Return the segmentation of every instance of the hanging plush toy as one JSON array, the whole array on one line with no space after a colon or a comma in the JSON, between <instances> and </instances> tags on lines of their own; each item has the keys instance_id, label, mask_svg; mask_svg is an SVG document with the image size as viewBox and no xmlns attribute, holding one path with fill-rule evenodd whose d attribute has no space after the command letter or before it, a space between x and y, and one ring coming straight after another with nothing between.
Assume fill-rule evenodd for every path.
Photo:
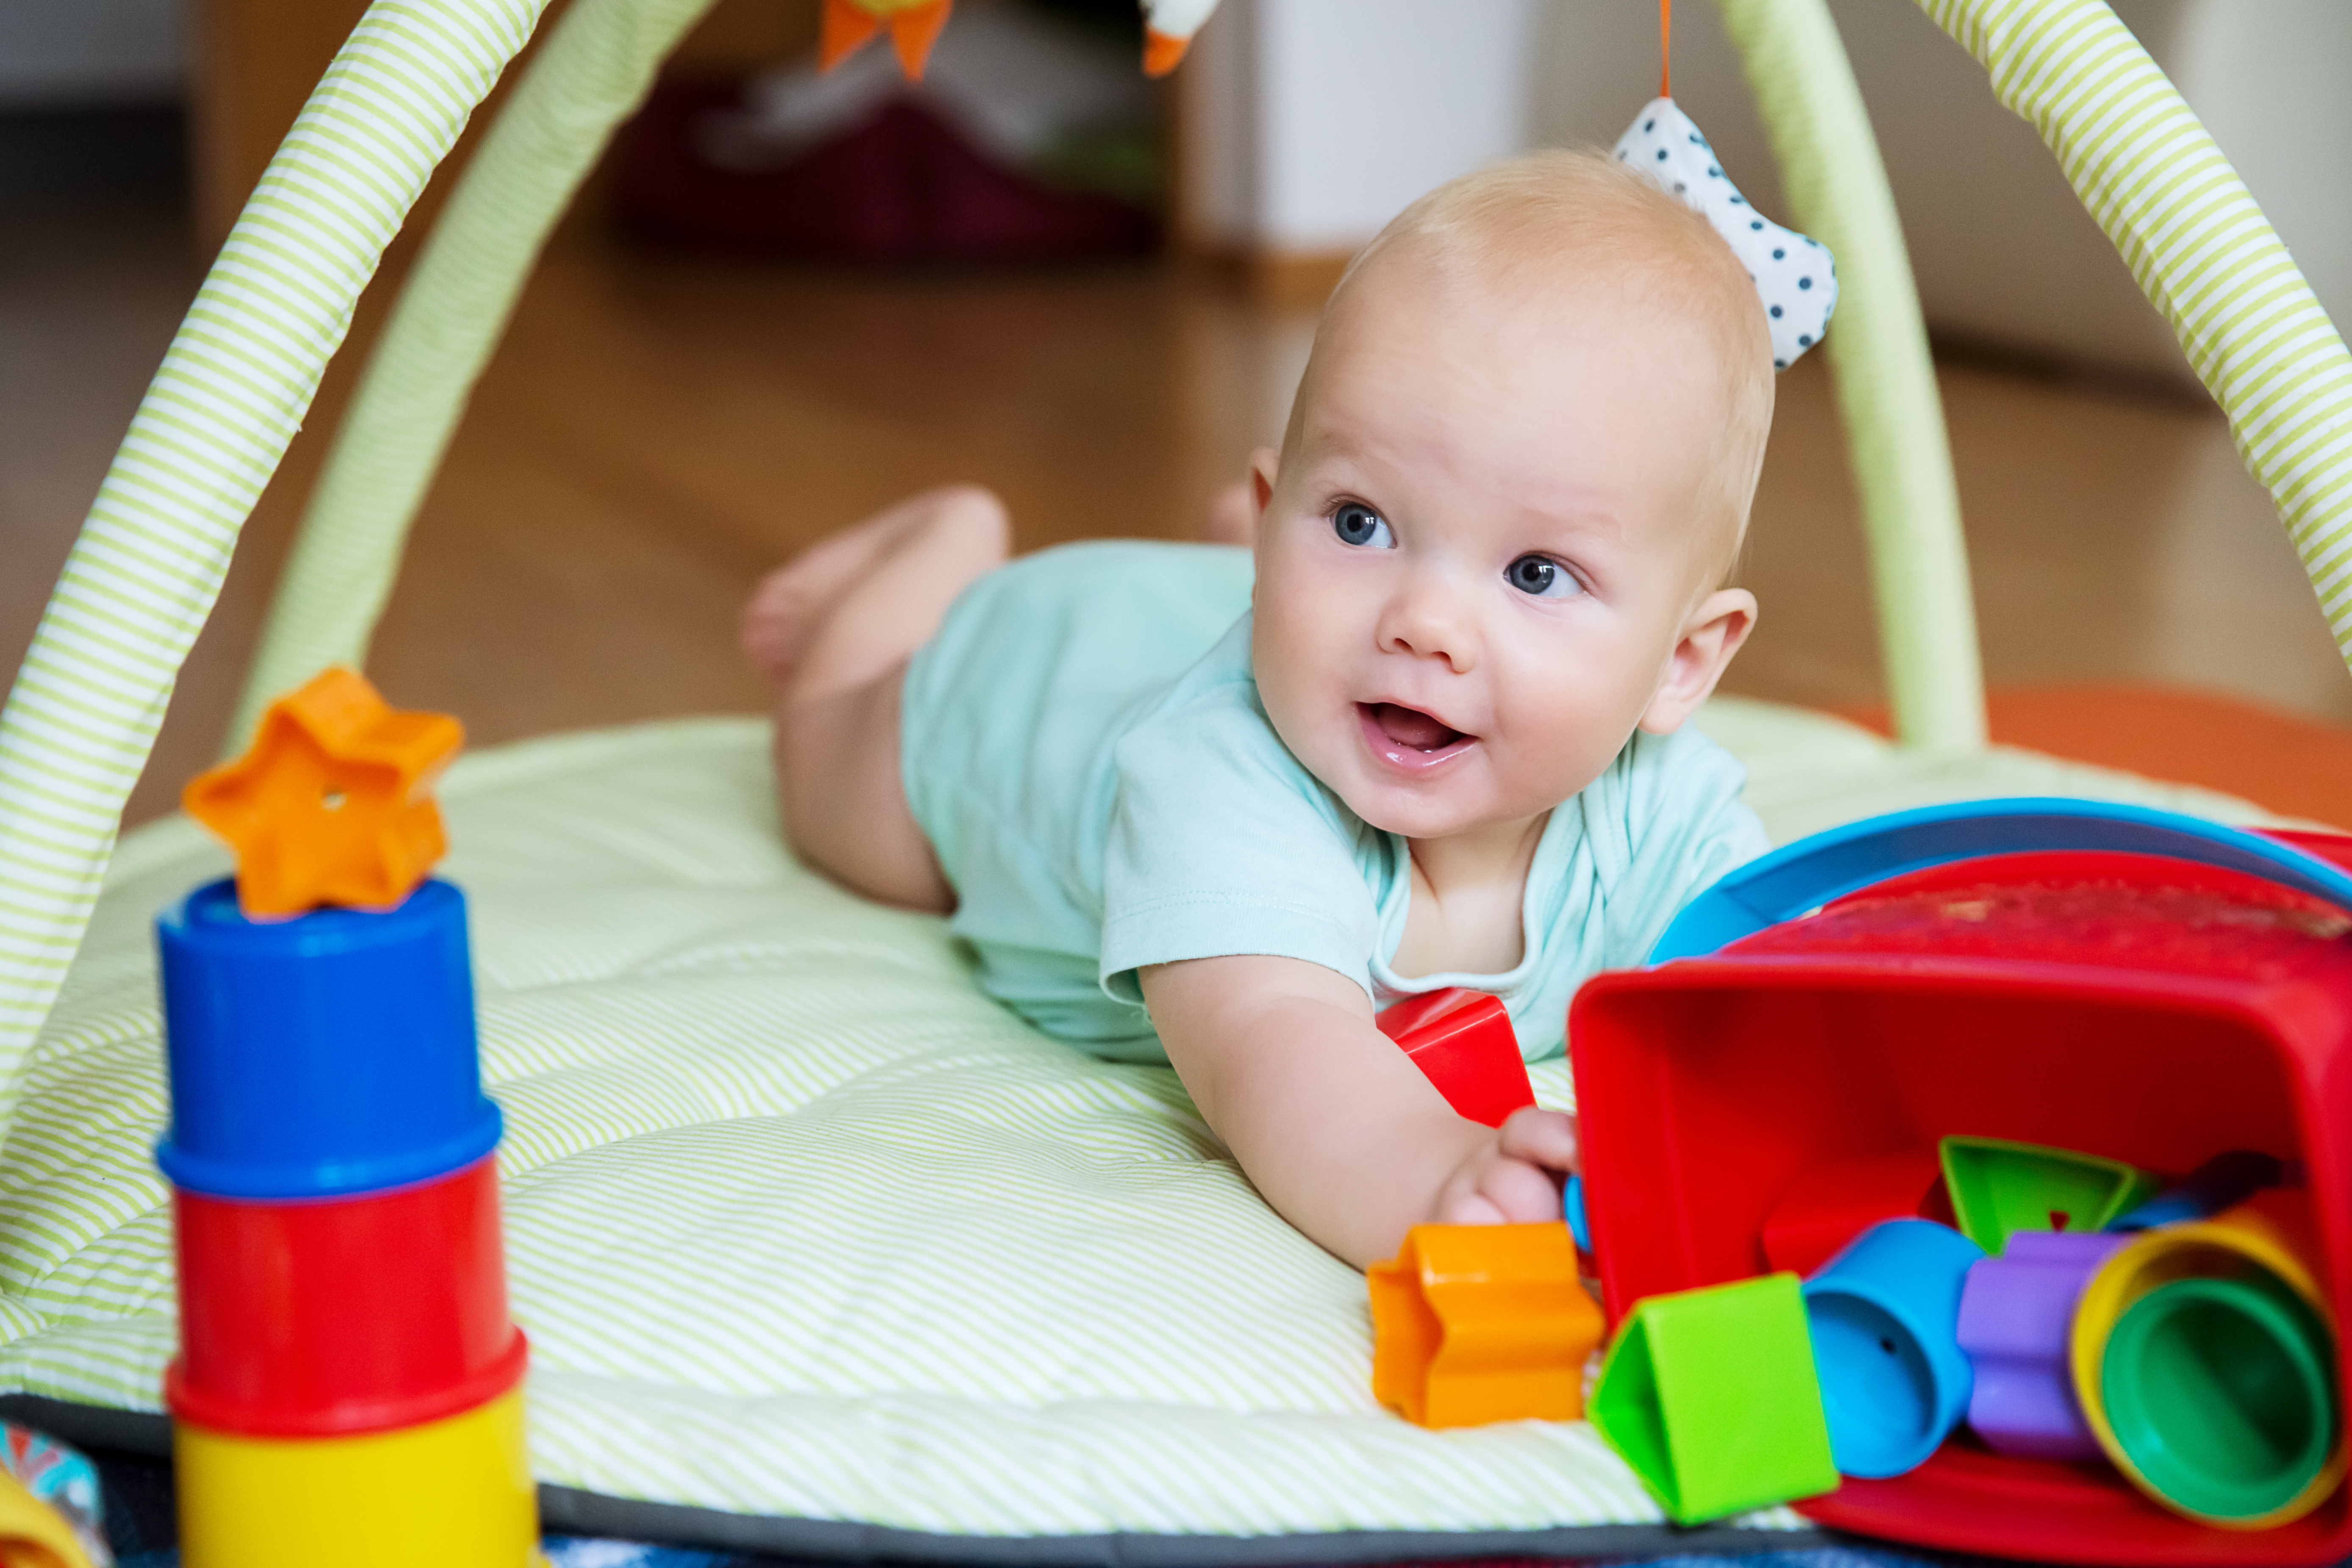
<instances>
[{"instance_id":1,"label":"hanging plush toy","mask_svg":"<svg viewBox=\"0 0 2352 1568\"><path fill-rule=\"evenodd\" d=\"M1181 59L1192 37L1214 10L1219 0L1140 0L1146 24L1145 74L1160 78L1171 72Z\"/></svg>"},{"instance_id":2,"label":"hanging plush toy","mask_svg":"<svg viewBox=\"0 0 2352 1568\"><path fill-rule=\"evenodd\" d=\"M949 16L953 0L825 0L820 35L821 68L830 70L887 26L902 70L908 79L920 80L930 51Z\"/></svg>"},{"instance_id":3,"label":"hanging plush toy","mask_svg":"<svg viewBox=\"0 0 2352 1568\"><path fill-rule=\"evenodd\" d=\"M1822 337L1835 305L1838 288L1832 256L1820 242L1767 219L1751 206L1723 171L1705 136L1672 99L1670 71L1671 0L1661 0L1662 52L1670 58L1662 72L1661 95L1647 105L1616 143L1614 154L1703 214L1744 263L1766 306L1776 368L1784 369Z\"/></svg>"},{"instance_id":4,"label":"hanging plush toy","mask_svg":"<svg viewBox=\"0 0 2352 1568\"><path fill-rule=\"evenodd\" d=\"M919 80L931 50L949 16L953 0L824 0L820 45L821 68L829 70L887 26L903 72L909 79ZM1218 0L1139 0L1147 26L1143 69L1152 77L1165 76L1179 64L1194 35L1214 9Z\"/></svg>"}]
</instances>

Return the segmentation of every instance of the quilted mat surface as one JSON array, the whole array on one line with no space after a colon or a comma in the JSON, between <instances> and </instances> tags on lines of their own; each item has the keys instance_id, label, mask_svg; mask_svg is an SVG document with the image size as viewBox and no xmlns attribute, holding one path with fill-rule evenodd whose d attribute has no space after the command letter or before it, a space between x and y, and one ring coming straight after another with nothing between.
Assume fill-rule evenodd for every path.
<instances>
[{"instance_id":1,"label":"quilted mat surface","mask_svg":"<svg viewBox=\"0 0 2352 1568\"><path fill-rule=\"evenodd\" d=\"M663 1537L863 1553L882 1531L931 1538L1293 1538L1381 1532L1504 1534L1655 1522L1655 1508L1586 1424L1518 1424L1432 1435L1373 1405L1363 1279L1283 1225L1222 1155L1169 1070L1098 1063L1034 1033L979 994L940 922L859 902L796 867L779 841L762 723L724 718L527 742L463 760L443 785L454 850L442 869L470 899L485 1079L509 1118L501 1157L515 1310L534 1343L530 1391L534 1468L613 1533L631 1533L628 1504L658 1504ZM175 818L126 837L85 947L39 1047L24 1110L0 1159L0 1392L152 1412L174 1331L166 1194L150 1153L166 1118L150 921L160 907L226 869L223 852ZM1881 809L1998 793L2093 794L2257 821L2242 804L2010 752L1949 761L1909 757L1835 720L1725 699L1703 724L1751 763L1750 796L1778 840ZM1565 1105L1569 1079L1558 1060L1534 1070L1540 1097ZM801 1535L743 1531L745 1519L802 1522Z\"/></svg>"}]
</instances>

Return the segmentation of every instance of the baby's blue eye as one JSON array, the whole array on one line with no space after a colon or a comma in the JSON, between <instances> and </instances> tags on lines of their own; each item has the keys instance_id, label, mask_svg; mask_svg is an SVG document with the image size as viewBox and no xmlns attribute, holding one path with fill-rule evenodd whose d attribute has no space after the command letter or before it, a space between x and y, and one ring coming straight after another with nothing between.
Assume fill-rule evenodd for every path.
<instances>
[{"instance_id":1,"label":"baby's blue eye","mask_svg":"<svg viewBox=\"0 0 2352 1568\"><path fill-rule=\"evenodd\" d=\"M1380 548L1391 548L1395 542L1390 527L1376 512L1359 503L1341 503L1333 515L1334 531L1340 540L1351 545Z\"/></svg>"},{"instance_id":2,"label":"baby's blue eye","mask_svg":"<svg viewBox=\"0 0 2352 1568\"><path fill-rule=\"evenodd\" d=\"M1549 558L1536 554L1526 554L1513 561L1506 570L1505 578L1514 587L1532 596L1542 598L1567 598L1581 592L1583 588L1573 574Z\"/></svg>"}]
</instances>

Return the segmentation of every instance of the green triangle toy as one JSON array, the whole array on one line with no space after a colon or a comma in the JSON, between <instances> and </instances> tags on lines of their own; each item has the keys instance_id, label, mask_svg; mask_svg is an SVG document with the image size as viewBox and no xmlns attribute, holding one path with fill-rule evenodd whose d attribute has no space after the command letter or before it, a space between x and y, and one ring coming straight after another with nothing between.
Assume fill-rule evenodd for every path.
<instances>
[{"instance_id":1,"label":"green triangle toy","mask_svg":"<svg viewBox=\"0 0 2352 1568\"><path fill-rule=\"evenodd\" d=\"M1948 1135L1939 1142L1939 1155L1958 1228L1991 1256L2000 1256L2010 1234L2021 1230L2093 1233L2161 1190L2163 1178L2123 1162L2060 1148L1988 1138Z\"/></svg>"}]
</instances>

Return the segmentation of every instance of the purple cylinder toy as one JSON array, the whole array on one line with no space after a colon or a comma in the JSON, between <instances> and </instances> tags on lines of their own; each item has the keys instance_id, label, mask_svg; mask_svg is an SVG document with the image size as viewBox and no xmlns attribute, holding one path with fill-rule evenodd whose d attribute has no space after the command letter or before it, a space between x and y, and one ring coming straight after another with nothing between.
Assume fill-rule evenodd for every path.
<instances>
[{"instance_id":1,"label":"purple cylinder toy","mask_svg":"<svg viewBox=\"0 0 2352 1568\"><path fill-rule=\"evenodd\" d=\"M2133 1238L2125 1235L2017 1231L2010 1236L2002 1255L1976 1262L1968 1274L1959 1306L1958 1338L1974 1370L1974 1384L1967 1420L1988 1446L2004 1454L2059 1459L2096 1459L2103 1452L2083 1415L2074 1390L2069 1355L2075 1302L2102 1261Z\"/></svg>"}]
</instances>

